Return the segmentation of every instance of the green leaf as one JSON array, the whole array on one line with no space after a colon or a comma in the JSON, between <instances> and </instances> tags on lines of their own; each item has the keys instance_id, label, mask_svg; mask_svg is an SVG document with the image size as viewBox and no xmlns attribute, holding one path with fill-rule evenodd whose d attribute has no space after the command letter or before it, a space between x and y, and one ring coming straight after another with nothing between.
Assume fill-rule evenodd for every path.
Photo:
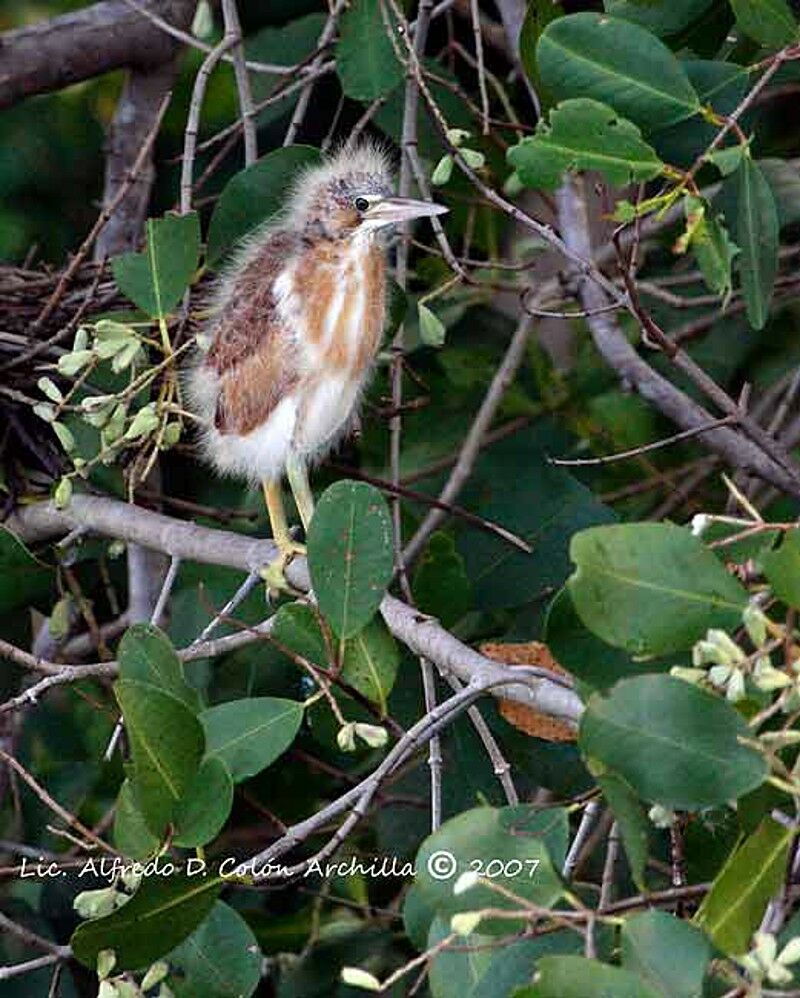
<instances>
[{"instance_id":1,"label":"green leaf","mask_svg":"<svg viewBox=\"0 0 800 998\"><path fill-rule=\"evenodd\" d=\"M168 963L181 969L183 980L179 995L207 998L247 998L254 993L259 983L262 956L256 939L247 923L237 911L221 901L217 901L206 919L179 947L169 954Z\"/></svg>"},{"instance_id":2,"label":"green leaf","mask_svg":"<svg viewBox=\"0 0 800 998\"><path fill-rule=\"evenodd\" d=\"M100 950L112 949L117 957L116 970L133 970L146 967L175 948L205 919L215 902L223 881L217 876L186 877L179 874L146 876L130 901L109 916L82 923L74 932L70 941L74 955L81 963L94 969Z\"/></svg>"},{"instance_id":3,"label":"green leaf","mask_svg":"<svg viewBox=\"0 0 800 998\"><path fill-rule=\"evenodd\" d=\"M153 318L165 318L176 306L189 286L198 264L200 245L200 226L197 214L193 212L186 215L168 214L159 219L148 219L146 226L146 252L124 254L112 260L112 270L119 289L135 304Z\"/></svg>"},{"instance_id":4,"label":"green leaf","mask_svg":"<svg viewBox=\"0 0 800 998\"><path fill-rule=\"evenodd\" d=\"M141 860L156 853L161 840L151 832L138 808L133 788L130 779L125 779L122 784L116 801L113 839L116 846L126 858Z\"/></svg>"},{"instance_id":5,"label":"green leaf","mask_svg":"<svg viewBox=\"0 0 800 998\"><path fill-rule=\"evenodd\" d=\"M199 716L206 734L207 753L221 760L229 770L235 782L240 782L260 772L272 763L290 746L298 732L303 716L303 705L295 701L279 698L249 698L224 703L203 711Z\"/></svg>"},{"instance_id":6,"label":"green leaf","mask_svg":"<svg viewBox=\"0 0 800 998\"><path fill-rule=\"evenodd\" d=\"M620 186L636 180L650 180L661 172L663 165L653 149L642 139L639 129L606 105L590 99L582 98L562 102L550 112L550 122L539 121L535 135L526 137L508 151L508 158L524 185L554 191L567 171L595 170L601 173L611 185Z\"/></svg>"},{"instance_id":7,"label":"green leaf","mask_svg":"<svg viewBox=\"0 0 800 998\"><path fill-rule=\"evenodd\" d=\"M539 71L547 89L559 100L576 97L588 97L605 103L646 131L654 131L694 115L700 108L698 97L680 64L665 45L649 32L630 22L598 14L585 12L561 17L548 25L539 40L537 51Z\"/></svg>"},{"instance_id":8,"label":"green leaf","mask_svg":"<svg viewBox=\"0 0 800 998\"><path fill-rule=\"evenodd\" d=\"M304 168L317 165L321 161L320 150L309 146L296 145L271 151L256 163L238 173L228 182L218 200L209 225L206 260L213 267L231 247L260 224L267 222L283 207L288 193Z\"/></svg>"},{"instance_id":9,"label":"green leaf","mask_svg":"<svg viewBox=\"0 0 800 998\"><path fill-rule=\"evenodd\" d=\"M742 100L749 86L749 74L743 66L707 59L687 59L680 62L702 105L710 105L717 114L730 115ZM711 143L719 129L699 116L665 128L660 128L648 136L662 160L673 165L688 168Z\"/></svg>"},{"instance_id":10,"label":"green leaf","mask_svg":"<svg viewBox=\"0 0 800 998\"><path fill-rule=\"evenodd\" d=\"M780 48L797 40L798 36L798 26L788 4L783 0L730 0L738 28L750 38L769 48Z\"/></svg>"},{"instance_id":11,"label":"green leaf","mask_svg":"<svg viewBox=\"0 0 800 998\"><path fill-rule=\"evenodd\" d=\"M583 754L590 759L599 761L613 773L619 774L642 799L678 809L695 810L732 800L760 785L768 768L763 756L738 741L749 734L746 723L727 701L671 676L640 676L619 682L605 698L596 693L590 699L580 724L579 745Z\"/></svg>"},{"instance_id":12,"label":"green leaf","mask_svg":"<svg viewBox=\"0 0 800 998\"><path fill-rule=\"evenodd\" d=\"M625 969L637 974L654 987L659 994L675 998L698 998L702 991L703 981L711 956L711 946L703 934L690 924L664 912L653 910L626 919L622 931L622 964Z\"/></svg>"},{"instance_id":13,"label":"green leaf","mask_svg":"<svg viewBox=\"0 0 800 998\"><path fill-rule=\"evenodd\" d=\"M160 629L151 624L139 623L131 626L122 637L117 650L121 678L135 680L155 686L183 701L191 710L196 711L200 709L200 699L197 691L186 683L182 664L169 639Z\"/></svg>"},{"instance_id":14,"label":"green leaf","mask_svg":"<svg viewBox=\"0 0 800 998\"><path fill-rule=\"evenodd\" d=\"M651 825L642 803L628 783L619 775L609 770L597 759L587 759L587 765L602 791L618 825L633 880L642 892L646 892L645 871L648 858L648 842Z\"/></svg>"},{"instance_id":15,"label":"green leaf","mask_svg":"<svg viewBox=\"0 0 800 998\"><path fill-rule=\"evenodd\" d=\"M607 13L616 18L621 18L636 24L661 38L668 38L682 32L700 18L715 0L670 0L670 2L637 2L637 0L604 0L604 6Z\"/></svg>"},{"instance_id":16,"label":"green leaf","mask_svg":"<svg viewBox=\"0 0 800 998\"><path fill-rule=\"evenodd\" d=\"M567 584L574 606L583 623L604 641L638 655L655 655L688 649L712 627L725 629L737 626L747 599L747 592L725 569L721 562L687 529L665 524L640 523L594 527L573 536L570 553L577 568Z\"/></svg>"},{"instance_id":17,"label":"green leaf","mask_svg":"<svg viewBox=\"0 0 800 998\"><path fill-rule=\"evenodd\" d=\"M392 575L394 563L391 522L385 501L376 489L365 483L342 480L328 488L319 501L308 534L308 563L314 590L322 613L338 637L347 638L357 633L371 618L379 606Z\"/></svg>"},{"instance_id":18,"label":"green leaf","mask_svg":"<svg viewBox=\"0 0 800 998\"><path fill-rule=\"evenodd\" d=\"M275 641L314 665L327 669L331 668L334 663L330 661L328 649L316 615L311 607L303 603L291 603L281 607L275 616L272 631L272 635Z\"/></svg>"},{"instance_id":19,"label":"green leaf","mask_svg":"<svg viewBox=\"0 0 800 998\"><path fill-rule=\"evenodd\" d=\"M736 144L712 151L704 157L706 161L714 164L723 176L727 177L739 169L744 158L747 154L749 145Z\"/></svg>"},{"instance_id":20,"label":"green leaf","mask_svg":"<svg viewBox=\"0 0 800 998\"><path fill-rule=\"evenodd\" d=\"M779 547L761 556L761 567L769 582L775 595L784 602L795 608L800 608L800 531L792 530L785 534Z\"/></svg>"},{"instance_id":21,"label":"green leaf","mask_svg":"<svg viewBox=\"0 0 800 998\"><path fill-rule=\"evenodd\" d=\"M457 940L455 945L438 952L431 961L429 979L432 998L497 998L516 994L516 988L529 982L535 973L538 960L548 954L581 952L580 938L574 933L550 933L535 938L516 941L509 938L500 947L492 936L480 935L480 925L476 932ZM436 918L431 925L430 932L419 948L432 948L450 933L450 926L443 918Z\"/></svg>"},{"instance_id":22,"label":"green leaf","mask_svg":"<svg viewBox=\"0 0 800 998\"><path fill-rule=\"evenodd\" d=\"M525 72L534 90L539 97L542 109L546 110L552 103L539 74L536 56L536 47L542 33L549 23L564 15L564 10L562 5L551 0L531 0L527 7L519 38L520 59Z\"/></svg>"},{"instance_id":23,"label":"green leaf","mask_svg":"<svg viewBox=\"0 0 800 998\"><path fill-rule=\"evenodd\" d=\"M545 956L538 962L535 983L516 992L514 998L663 998L658 993L647 985L637 976L628 971L579 956L566 955L562 956Z\"/></svg>"},{"instance_id":24,"label":"green leaf","mask_svg":"<svg viewBox=\"0 0 800 998\"><path fill-rule=\"evenodd\" d=\"M418 314L420 339L423 344L434 347L440 347L444 344L446 336L446 327L436 314L423 304L418 303Z\"/></svg>"},{"instance_id":25,"label":"green leaf","mask_svg":"<svg viewBox=\"0 0 800 998\"><path fill-rule=\"evenodd\" d=\"M776 206L780 228L782 229L800 219L800 171L795 164L779 159L759 159L759 165L772 191Z\"/></svg>"},{"instance_id":26,"label":"green leaf","mask_svg":"<svg viewBox=\"0 0 800 998\"><path fill-rule=\"evenodd\" d=\"M723 952L738 956L748 950L752 934L760 924L767 905L783 882L790 844L793 837L792 830L767 817L730 857L714 881L695 918L697 923Z\"/></svg>"},{"instance_id":27,"label":"green leaf","mask_svg":"<svg viewBox=\"0 0 800 998\"><path fill-rule=\"evenodd\" d=\"M721 215L711 219L704 217L693 233L691 246L707 287L713 292L725 298L732 293L732 261L739 252L739 248L730 240Z\"/></svg>"},{"instance_id":28,"label":"green leaf","mask_svg":"<svg viewBox=\"0 0 800 998\"><path fill-rule=\"evenodd\" d=\"M267 26L253 33L248 33L245 39L245 52L248 60L289 65L304 63L317 51L320 36L325 26L326 16L319 11L296 18L279 27ZM299 98L300 89L288 93L280 100L264 108L257 115L258 126L262 128L291 114ZM281 75L258 72L250 74L253 102L257 105L275 94L281 81Z\"/></svg>"},{"instance_id":29,"label":"green leaf","mask_svg":"<svg viewBox=\"0 0 800 998\"><path fill-rule=\"evenodd\" d=\"M217 836L227 820L232 809L234 786L230 772L222 760L212 755L203 759L194 779L177 806L174 817L175 829L173 840L175 845L188 848L203 846Z\"/></svg>"},{"instance_id":30,"label":"green leaf","mask_svg":"<svg viewBox=\"0 0 800 998\"><path fill-rule=\"evenodd\" d=\"M0 523L0 614L4 614L19 607L25 606L48 595L51 588L52 571L36 559L22 542L8 529Z\"/></svg>"},{"instance_id":31,"label":"green leaf","mask_svg":"<svg viewBox=\"0 0 800 998\"><path fill-rule=\"evenodd\" d=\"M416 566L412 586L415 603L423 612L438 618L444 627L449 628L465 615L471 604L471 589L462 557L456 550L453 539L443 532L436 532L431 537Z\"/></svg>"},{"instance_id":32,"label":"green leaf","mask_svg":"<svg viewBox=\"0 0 800 998\"><path fill-rule=\"evenodd\" d=\"M519 896L549 908L560 898L563 888L552 863L564 861L560 854L566 843L566 812L562 809L535 812L530 805L498 809L479 807L462 813L447 821L422 844L416 859L417 883L425 903L446 919L459 912L478 910L485 907L516 908L518 904L480 884L457 896L453 892L453 885L462 873L473 870ZM514 931L515 921L487 919L480 927L481 934L505 934Z\"/></svg>"},{"instance_id":33,"label":"green leaf","mask_svg":"<svg viewBox=\"0 0 800 998\"><path fill-rule=\"evenodd\" d=\"M395 681L399 662L399 653L394 639L380 618L374 618L363 629L347 640L345 647L342 670L342 679L377 705L383 717L387 711L387 700Z\"/></svg>"},{"instance_id":34,"label":"green leaf","mask_svg":"<svg viewBox=\"0 0 800 998\"><path fill-rule=\"evenodd\" d=\"M759 330L766 324L778 265L779 230L777 211L771 189L758 164L746 155L741 167L726 184L734 184L737 209L736 217L732 221L735 241L741 248L740 271L742 290L746 302L748 319L752 327Z\"/></svg>"},{"instance_id":35,"label":"green leaf","mask_svg":"<svg viewBox=\"0 0 800 998\"><path fill-rule=\"evenodd\" d=\"M162 836L167 826L173 819L179 801L194 779L203 754L204 744L203 730L195 714L178 698L152 685L137 680L121 679L114 684L114 691L121 708L130 742L133 765L133 786L137 805L144 817L148 827L154 834Z\"/></svg>"},{"instance_id":36,"label":"green leaf","mask_svg":"<svg viewBox=\"0 0 800 998\"><path fill-rule=\"evenodd\" d=\"M561 587L570 570L568 548L572 535L584 527L615 519L615 514L595 497L590 490L562 468L551 465L538 449L541 441L534 431L526 431L496 444L481 455L461 501L465 507L511 531L531 546L532 554L524 553L493 535L474 531L459 535L458 542L479 608L490 610L519 605L548 596L551 589Z\"/></svg>"},{"instance_id":37,"label":"green leaf","mask_svg":"<svg viewBox=\"0 0 800 998\"><path fill-rule=\"evenodd\" d=\"M583 624L575 611L568 588L564 587L558 592L548 609L545 625L545 639L550 650L558 662L581 682L595 689L609 689L617 680L645 672L652 673L658 671L659 667L651 658L642 662L632 658L621 649L603 642ZM668 669L673 663L667 660L662 667Z\"/></svg>"},{"instance_id":38,"label":"green leaf","mask_svg":"<svg viewBox=\"0 0 800 998\"><path fill-rule=\"evenodd\" d=\"M337 71L345 95L358 101L372 101L389 94L403 81L403 68L398 61L383 18L381 0L354 0L340 19L340 37L335 54ZM402 52L404 43L402 37L396 32L395 39Z\"/></svg>"}]
</instances>

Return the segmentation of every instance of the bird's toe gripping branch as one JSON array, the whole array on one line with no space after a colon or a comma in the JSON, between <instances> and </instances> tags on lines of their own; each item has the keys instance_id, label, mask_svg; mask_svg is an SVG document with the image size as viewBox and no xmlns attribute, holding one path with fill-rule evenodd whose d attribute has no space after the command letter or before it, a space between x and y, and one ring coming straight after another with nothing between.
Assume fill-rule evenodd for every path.
<instances>
[{"instance_id":1,"label":"bird's toe gripping branch","mask_svg":"<svg viewBox=\"0 0 800 998\"><path fill-rule=\"evenodd\" d=\"M280 591L296 593L286 578L285 569L296 555L306 556L306 547L292 538L288 525L282 495L280 481L265 481L262 485L273 537L278 550L278 556L261 573L266 583L269 592Z\"/></svg>"}]
</instances>

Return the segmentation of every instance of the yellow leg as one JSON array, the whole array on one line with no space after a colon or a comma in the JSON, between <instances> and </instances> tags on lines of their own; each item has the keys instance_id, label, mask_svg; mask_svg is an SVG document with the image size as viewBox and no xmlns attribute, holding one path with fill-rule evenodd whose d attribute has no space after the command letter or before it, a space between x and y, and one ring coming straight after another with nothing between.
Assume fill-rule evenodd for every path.
<instances>
[{"instance_id":1,"label":"yellow leg","mask_svg":"<svg viewBox=\"0 0 800 998\"><path fill-rule=\"evenodd\" d=\"M291 591L291 587L286 580L284 574L286 567L296 554L305 554L305 547L292 539L287 522L283 501L280 481L265 481L262 485L273 537L279 552L278 558L266 568L264 575L270 589L282 589Z\"/></svg>"},{"instance_id":2,"label":"yellow leg","mask_svg":"<svg viewBox=\"0 0 800 998\"><path fill-rule=\"evenodd\" d=\"M294 455L290 455L287 461L286 469L288 481L307 537L311 521L313 517L315 505L309 483L307 469L305 463Z\"/></svg>"}]
</instances>

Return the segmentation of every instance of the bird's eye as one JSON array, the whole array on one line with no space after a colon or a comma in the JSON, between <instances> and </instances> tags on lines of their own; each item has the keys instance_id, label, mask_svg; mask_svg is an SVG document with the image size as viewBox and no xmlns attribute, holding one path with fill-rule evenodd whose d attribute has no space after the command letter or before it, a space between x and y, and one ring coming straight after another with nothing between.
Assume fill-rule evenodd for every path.
<instances>
[{"instance_id":1,"label":"bird's eye","mask_svg":"<svg viewBox=\"0 0 800 998\"><path fill-rule=\"evenodd\" d=\"M357 197L354 201L354 205L357 210L362 213L366 211L369 207L369 201L364 197Z\"/></svg>"}]
</instances>

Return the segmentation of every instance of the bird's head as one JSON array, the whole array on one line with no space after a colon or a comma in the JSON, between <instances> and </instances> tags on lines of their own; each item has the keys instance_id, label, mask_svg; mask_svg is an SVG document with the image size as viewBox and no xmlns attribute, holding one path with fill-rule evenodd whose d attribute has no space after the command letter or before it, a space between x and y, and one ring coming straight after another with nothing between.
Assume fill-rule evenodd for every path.
<instances>
[{"instance_id":1,"label":"bird's head","mask_svg":"<svg viewBox=\"0 0 800 998\"><path fill-rule=\"evenodd\" d=\"M431 202L393 196L392 172L386 154L372 143L352 146L345 146L334 156L321 165L308 170L297 181L290 204L291 221L297 229L315 238L347 239L357 235L371 236L394 225L418 218L446 213L449 209Z\"/></svg>"}]
</instances>

